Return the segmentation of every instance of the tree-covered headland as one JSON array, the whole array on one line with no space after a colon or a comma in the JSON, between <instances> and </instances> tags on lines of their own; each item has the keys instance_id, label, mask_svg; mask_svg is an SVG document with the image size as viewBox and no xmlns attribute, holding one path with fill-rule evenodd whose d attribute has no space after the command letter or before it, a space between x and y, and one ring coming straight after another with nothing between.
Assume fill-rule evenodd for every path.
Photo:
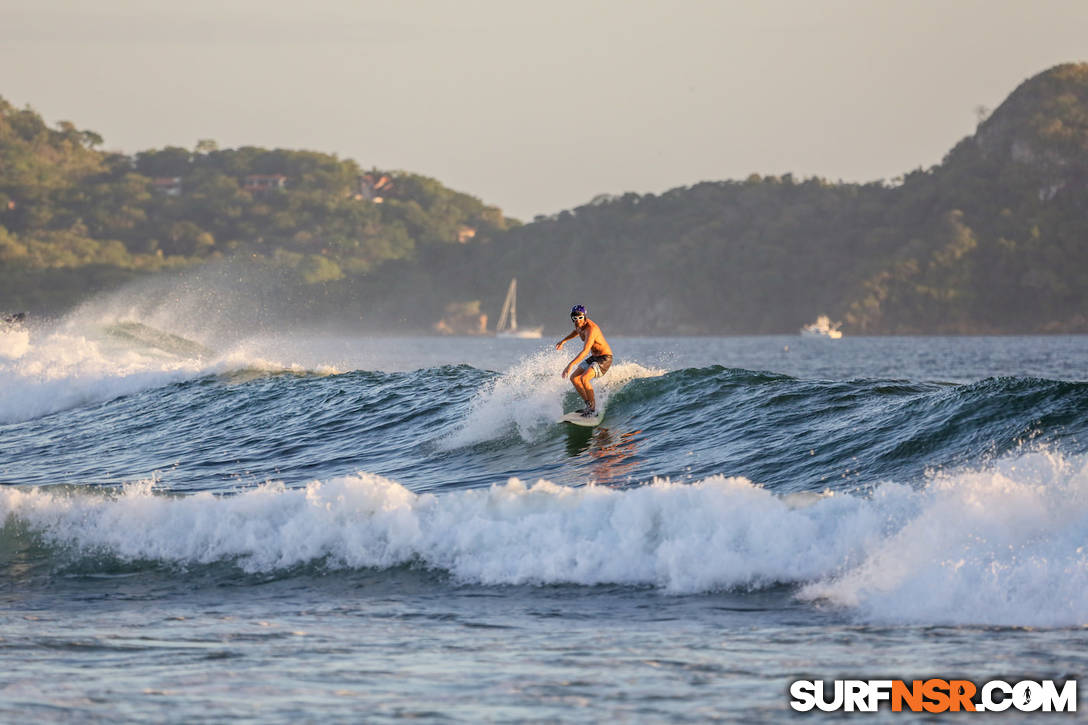
<instances>
[{"instance_id":1,"label":"tree-covered headland","mask_svg":"<svg viewBox=\"0 0 1088 725\"><path fill-rule=\"evenodd\" d=\"M174 146L130 155L97 150L103 139L64 121L51 129L33 109L17 109L0 98L0 309L23 308L58 311L92 293L138 276L192 267L228 257L246 259L256 268L275 268L303 286L317 287L335 281L367 278L388 262L429 256L429 247L489 239L512 224L497 210L426 177L408 173L361 169L356 162L316 152L253 148L219 149L213 141L201 141L191 150Z\"/></svg>"},{"instance_id":2,"label":"tree-covered headland","mask_svg":"<svg viewBox=\"0 0 1088 725\"><path fill-rule=\"evenodd\" d=\"M1025 81L938 165L888 181L860 184L753 175L744 180L704 182L658 194L601 196L582 206L522 225L480 201L416 174L362 168L353 161L311 152L248 148L220 150L211 142L126 155L99 150L103 140L66 122L49 128L35 112L0 102L0 309L57 310L133 277L166 274L226 258L281 272L303 293L307 315L336 315L380 329L427 330L444 317L496 316L509 278L519 277L519 320L560 330L570 303L582 302L616 334L791 333L820 313L830 314L851 334L1088 332L1088 64L1066 64Z\"/></svg>"}]
</instances>

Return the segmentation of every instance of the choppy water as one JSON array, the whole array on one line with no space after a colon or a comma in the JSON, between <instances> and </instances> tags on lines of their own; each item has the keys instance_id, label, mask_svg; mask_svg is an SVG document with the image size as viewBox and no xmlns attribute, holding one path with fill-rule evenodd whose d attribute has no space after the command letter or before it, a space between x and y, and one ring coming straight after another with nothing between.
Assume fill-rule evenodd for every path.
<instances>
[{"instance_id":1,"label":"choppy water","mask_svg":"<svg viewBox=\"0 0 1088 725\"><path fill-rule=\"evenodd\" d=\"M559 373L572 351L555 352L546 341L411 338L381 339L298 332L246 337L148 319L139 327L88 311L54 324L0 334L0 720L380 720L408 716L453 720L694 721L786 717L788 681L801 677L871 676L1076 677L1088 663L1088 337L802 339L798 337L614 339L618 362L597 388L607 416L596 430L554 422L577 402Z\"/></svg>"}]
</instances>

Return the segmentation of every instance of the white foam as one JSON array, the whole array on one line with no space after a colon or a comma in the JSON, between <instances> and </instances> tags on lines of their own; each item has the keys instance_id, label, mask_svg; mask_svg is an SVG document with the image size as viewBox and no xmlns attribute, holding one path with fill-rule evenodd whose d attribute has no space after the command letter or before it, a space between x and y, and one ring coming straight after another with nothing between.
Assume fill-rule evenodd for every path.
<instances>
[{"instance_id":1,"label":"white foam","mask_svg":"<svg viewBox=\"0 0 1088 725\"><path fill-rule=\"evenodd\" d=\"M935 475L924 490L910 496L917 515L867 548L864 560L843 574L811 583L801 594L855 609L868 620L1048 626L1088 625L1088 460L1083 456L1068 458L1042 450L1027 455L1003 460L984 470Z\"/></svg>"},{"instance_id":2,"label":"white foam","mask_svg":"<svg viewBox=\"0 0 1088 725\"><path fill-rule=\"evenodd\" d=\"M493 488L418 495L392 481L365 473L289 489L275 483L224 498L205 493L184 497L155 496L151 483L135 485L114 496L0 488L0 521L14 515L50 541L130 559L152 559L183 564L232 561L251 573L317 562L330 567L387 567L414 563L445 570L461 581L489 584L604 584L651 585L676 594L800 583L800 596L841 606L865 621L1059 626L1088 624L1088 471L1084 457L1069 459L1043 452L1004 461L991 470L937 476L923 491L896 484L883 484L871 498L831 494L795 503L739 478L713 477L689 486L662 481L623 491L600 487L567 488L542 481L530 487L515 479Z\"/></svg>"},{"instance_id":3,"label":"white foam","mask_svg":"<svg viewBox=\"0 0 1088 725\"><path fill-rule=\"evenodd\" d=\"M18 422L93 402L104 401L122 395L165 384L197 374L204 366L201 362L176 358L167 359L133 350L111 349L102 341L65 329L45 331L35 329L28 340L27 349L16 359L0 360L0 423Z\"/></svg>"},{"instance_id":4,"label":"white foam","mask_svg":"<svg viewBox=\"0 0 1088 725\"><path fill-rule=\"evenodd\" d=\"M27 338L14 355L0 356L0 424L23 421L210 374L219 374L238 370L312 372L331 374L338 371L332 366L319 365L308 368L292 362L281 362L254 354L245 340L207 357L188 357L112 338L105 332L111 318L97 324L80 319L68 319L53 327L23 330Z\"/></svg>"},{"instance_id":5,"label":"white foam","mask_svg":"<svg viewBox=\"0 0 1088 725\"><path fill-rule=\"evenodd\" d=\"M480 392L471 403L469 411L461 427L441 442L444 447L453 448L496 439L511 431L530 442L538 439L546 429L562 417L565 397L576 395L569 380L560 376L571 357L570 353L549 349L524 358L498 377L484 384ZM592 381L598 408L606 409L610 397L632 379L660 376L665 371L649 369L633 362L614 364L605 377Z\"/></svg>"},{"instance_id":6,"label":"white foam","mask_svg":"<svg viewBox=\"0 0 1088 725\"><path fill-rule=\"evenodd\" d=\"M13 359L17 359L26 353L29 348L29 331L21 326L11 327L6 329L0 322L0 358Z\"/></svg>"}]
</instances>

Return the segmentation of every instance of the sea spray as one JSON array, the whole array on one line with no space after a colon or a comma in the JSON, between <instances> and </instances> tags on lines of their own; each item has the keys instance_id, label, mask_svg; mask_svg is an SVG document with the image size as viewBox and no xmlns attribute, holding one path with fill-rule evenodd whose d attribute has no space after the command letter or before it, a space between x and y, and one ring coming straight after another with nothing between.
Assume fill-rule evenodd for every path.
<instances>
[{"instance_id":1,"label":"sea spray","mask_svg":"<svg viewBox=\"0 0 1088 725\"><path fill-rule=\"evenodd\" d=\"M8 326L0 320L0 361L17 359L23 356L30 348L30 331L21 325L15 326Z\"/></svg>"},{"instance_id":2,"label":"sea spray","mask_svg":"<svg viewBox=\"0 0 1088 725\"><path fill-rule=\"evenodd\" d=\"M32 335L27 329L2 334L26 336L26 342L12 343L2 350L13 354L0 355L0 424L24 421L203 376L238 372L277 373L281 372L331 374L339 372L338 368L329 364L302 365L290 359L272 359L266 346L247 340L240 340L220 351L214 351L174 334L131 321L125 335L113 334L119 323L91 322L70 316L57 324L35 328ZM279 353L293 354L289 348L280 346Z\"/></svg>"},{"instance_id":3,"label":"sea spray","mask_svg":"<svg viewBox=\"0 0 1088 725\"><path fill-rule=\"evenodd\" d=\"M127 347L111 347L102 339L61 329L36 331L31 346L16 360L0 360L0 423L10 423L38 418L44 415L191 378L207 367L205 362L174 357L166 357Z\"/></svg>"},{"instance_id":4,"label":"sea spray","mask_svg":"<svg viewBox=\"0 0 1088 725\"><path fill-rule=\"evenodd\" d=\"M525 357L510 368L488 381L481 381L481 391L474 397L462 426L441 442L442 448L451 449L497 439L512 433L528 442L536 441L557 422L565 411L584 404L574 391L569 381L560 375L571 357L568 353L549 349ZM592 381L599 408L606 409L610 397L632 380L663 375L666 371L646 368L635 362L619 362L613 365L606 376Z\"/></svg>"}]
</instances>

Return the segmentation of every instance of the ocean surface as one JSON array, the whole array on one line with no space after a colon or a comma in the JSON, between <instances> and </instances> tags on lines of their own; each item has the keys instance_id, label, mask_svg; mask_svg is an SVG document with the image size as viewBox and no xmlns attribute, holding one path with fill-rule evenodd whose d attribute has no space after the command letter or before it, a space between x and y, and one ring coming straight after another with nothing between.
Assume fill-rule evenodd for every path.
<instances>
[{"instance_id":1,"label":"ocean surface","mask_svg":"<svg viewBox=\"0 0 1088 725\"><path fill-rule=\"evenodd\" d=\"M441 721L683 722L777 720L790 717L788 685L794 679L876 678L1065 679L1088 673L1088 337L898 338L810 339L783 337L611 339L617 362L596 386L606 419L594 430L555 422L579 403L560 372L577 348L554 351L554 339L375 338L314 329L224 330L157 314L89 307L58 320L0 332L0 722L379 722L410 718Z\"/></svg>"}]
</instances>

